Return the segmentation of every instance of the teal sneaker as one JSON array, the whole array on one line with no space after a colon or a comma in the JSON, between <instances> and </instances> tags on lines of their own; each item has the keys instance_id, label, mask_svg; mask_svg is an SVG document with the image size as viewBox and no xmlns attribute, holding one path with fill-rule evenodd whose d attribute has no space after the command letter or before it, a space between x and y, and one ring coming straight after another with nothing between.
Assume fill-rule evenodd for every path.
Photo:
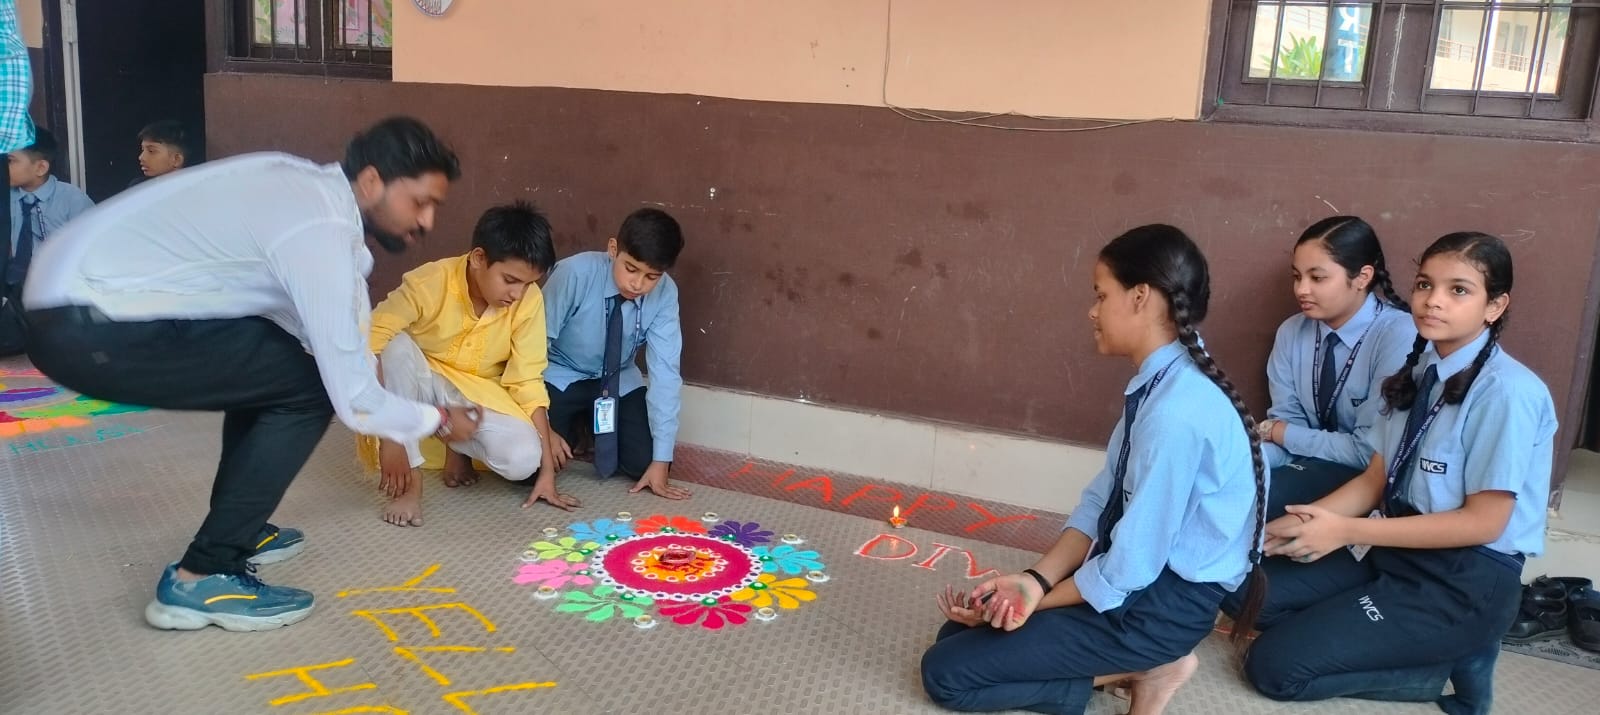
<instances>
[{"instance_id":1,"label":"teal sneaker","mask_svg":"<svg viewBox=\"0 0 1600 715\"><path fill-rule=\"evenodd\" d=\"M254 554L247 559L247 563L258 566L280 562L291 558L305 549L305 535L298 529L277 527L269 523L265 525L258 534Z\"/></svg>"},{"instance_id":2,"label":"teal sneaker","mask_svg":"<svg viewBox=\"0 0 1600 715\"><path fill-rule=\"evenodd\" d=\"M153 627L172 630L197 630L213 624L229 631L255 631L268 630L296 623L309 615L313 607L314 596L305 590L265 585L250 573L210 575L191 582L179 581L176 574L177 564L173 563L166 568L157 586L156 597L145 609L145 619Z\"/></svg>"}]
</instances>

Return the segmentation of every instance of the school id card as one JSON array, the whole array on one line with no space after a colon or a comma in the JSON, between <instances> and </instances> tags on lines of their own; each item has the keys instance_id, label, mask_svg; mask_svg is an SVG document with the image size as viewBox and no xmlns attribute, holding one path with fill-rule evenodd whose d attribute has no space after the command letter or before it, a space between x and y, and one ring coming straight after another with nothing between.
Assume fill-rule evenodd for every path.
<instances>
[{"instance_id":1,"label":"school id card","mask_svg":"<svg viewBox=\"0 0 1600 715\"><path fill-rule=\"evenodd\" d=\"M614 433L616 428L615 417L616 399L611 397L602 397L595 400L593 411L593 433L597 435Z\"/></svg>"},{"instance_id":2,"label":"school id card","mask_svg":"<svg viewBox=\"0 0 1600 715\"><path fill-rule=\"evenodd\" d=\"M1372 547L1369 545L1361 545L1353 544L1347 546L1355 560L1359 562L1366 556ZM1374 509L1367 518L1377 519L1381 519L1385 518L1381 510Z\"/></svg>"}]
</instances>

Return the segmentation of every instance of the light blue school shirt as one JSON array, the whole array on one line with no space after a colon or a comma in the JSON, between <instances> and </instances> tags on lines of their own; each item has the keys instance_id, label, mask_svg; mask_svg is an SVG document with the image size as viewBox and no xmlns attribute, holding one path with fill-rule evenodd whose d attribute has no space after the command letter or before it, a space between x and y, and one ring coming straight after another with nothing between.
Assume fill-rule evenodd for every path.
<instances>
[{"instance_id":1,"label":"light blue school shirt","mask_svg":"<svg viewBox=\"0 0 1600 715\"><path fill-rule=\"evenodd\" d=\"M1297 456L1316 458L1358 469L1366 468L1374 451L1368 436L1382 409L1381 382L1401 369L1417 335L1410 312L1385 303L1369 293L1361 309L1335 332L1325 323L1297 313L1280 324L1268 364L1268 379L1272 405L1266 416L1285 421L1284 445L1264 444L1269 467L1280 467ZM1361 342L1345 384L1335 398L1333 431L1325 430L1317 417L1314 394L1314 373L1319 366L1315 356L1319 334L1325 343L1330 332L1339 335L1340 342L1334 349L1335 376L1342 371L1357 341Z\"/></svg>"},{"instance_id":2,"label":"light blue school shirt","mask_svg":"<svg viewBox=\"0 0 1600 715\"><path fill-rule=\"evenodd\" d=\"M1231 591L1239 587L1248 572L1255 517L1255 478L1248 435L1230 399L1194 364L1181 344L1172 342L1148 356L1123 394L1132 394L1168 365L1173 365L1156 389L1145 396L1135 417L1124 485L1125 513L1113 530L1110 551L1088 559L1073 576L1087 603L1101 613L1119 607L1130 594L1151 585L1166 567L1189 582L1216 582ZM1113 483L1113 473L1127 425L1120 419L1109 440L1106 465L1085 489L1065 525L1094 538Z\"/></svg>"},{"instance_id":3,"label":"light blue school shirt","mask_svg":"<svg viewBox=\"0 0 1600 715\"><path fill-rule=\"evenodd\" d=\"M1444 405L1425 434L1412 463L1405 497L1421 514L1436 513L1461 508L1467 495L1490 490L1513 492L1517 503L1503 533L1486 546L1502 553L1538 556L1543 550L1557 421L1552 397L1541 378L1497 346L1460 404ZM1442 393L1449 378L1469 367L1488 339L1487 330L1473 342L1441 360L1431 343L1412 373L1419 383L1428 365L1437 365L1438 381L1427 401L1429 409ZM1397 408L1384 417L1373 431L1374 449L1385 457L1386 470L1398 451L1409 410Z\"/></svg>"},{"instance_id":4,"label":"light blue school shirt","mask_svg":"<svg viewBox=\"0 0 1600 715\"><path fill-rule=\"evenodd\" d=\"M543 290L547 320L549 365L545 373L545 381L564 391L574 382L602 377L607 321L611 298L620 294L612 274L612 258L606 252L584 252L557 262ZM639 347L646 347L645 358L649 373L649 387L646 398L654 461L672 462L678 429L682 382L680 368L682 339L677 288L670 276L663 274L655 289L635 300L622 302L623 342L619 390L623 396L647 385L634 357Z\"/></svg>"},{"instance_id":5,"label":"light blue school shirt","mask_svg":"<svg viewBox=\"0 0 1600 715\"><path fill-rule=\"evenodd\" d=\"M77 187L51 176L36 191L28 192L14 186L10 191L10 207L11 221L10 244L12 248L12 256L16 255L16 246L22 225L22 198L30 194L39 201L34 213L34 256L38 253L39 244L51 234L69 221L93 207L93 201Z\"/></svg>"}]
</instances>

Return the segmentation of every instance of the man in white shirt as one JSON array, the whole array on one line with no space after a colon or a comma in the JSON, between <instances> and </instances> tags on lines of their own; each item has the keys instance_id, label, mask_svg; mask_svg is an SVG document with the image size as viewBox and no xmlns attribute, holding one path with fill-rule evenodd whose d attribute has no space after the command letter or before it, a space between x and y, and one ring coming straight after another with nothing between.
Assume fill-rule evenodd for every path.
<instances>
[{"instance_id":1,"label":"man in white shirt","mask_svg":"<svg viewBox=\"0 0 1600 715\"><path fill-rule=\"evenodd\" d=\"M449 442L467 440L477 428L473 411L413 403L384 391L367 345L371 307L364 280L373 264L365 237L398 254L433 227L435 211L459 173L457 158L424 124L397 116L380 122L350 140L342 164L320 165L282 153L248 154L203 165L124 192L61 229L39 248L25 286L30 356L38 369L67 387L100 399L167 409L224 411L222 450L207 517L182 559L166 568L144 616L155 628L265 630L295 623L310 614L314 597L304 590L264 585L254 577L254 564L278 562L304 549L303 533L266 523L335 415L356 432L407 442L435 433Z\"/></svg>"}]
</instances>

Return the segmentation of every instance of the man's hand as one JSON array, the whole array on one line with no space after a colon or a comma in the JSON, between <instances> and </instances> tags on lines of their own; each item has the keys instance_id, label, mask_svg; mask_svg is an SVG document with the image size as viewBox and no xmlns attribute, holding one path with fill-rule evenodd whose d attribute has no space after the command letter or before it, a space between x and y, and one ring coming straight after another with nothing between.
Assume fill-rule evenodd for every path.
<instances>
[{"instance_id":1,"label":"man's hand","mask_svg":"<svg viewBox=\"0 0 1600 715\"><path fill-rule=\"evenodd\" d=\"M443 425L449 432L439 435L447 444L467 441L475 435L482 412L480 407L465 407L451 406L446 408L447 418Z\"/></svg>"},{"instance_id":2,"label":"man's hand","mask_svg":"<svg viewBox=\"0 0 1600 715\"><path fill-rule=\"evenodd\" d=\"M576 498L570 495L559 493L556 488L554 471L544 471L536 478L534 486L521 508L527 509L542 500L562 510L569 511L576 507L581 506L581 502Z\"/></svg>"},{"instance_id":3,"label":"man's hand","mask_svg":"<svg viewBox=\"0 0 1600 715\"><path fill-rule=\"evenodd\" d=\"M381 472L380 491L390 498L396 498L405 493L407 482L411 469L410 463L404 447L398 443L388 440L380 440L379 459Z\"/></svg>"},{"instance_id":4,"label":"man's hand","mask_svg":"<svg viewBox=\"0 0 1600 715\"><path fill-rule=\"evenodd\" d=\"M553 430L550 431L551 455L554 460L554 466L557 471L564 469L565 465L573 457L571 447L561 435Z\"/></svg>"},{"instance_id":5,"label":"man's hand","mask_svg":"<svg viewBox=\"0 0 1600 715\"><path fill-rule=\"evenodd\" d=\"M657 495L666 498L676 500L688 499L692 494L687 490L670 484L668 474L670 462L653 461L644 474L634 487L630 489L630 493L635 493L647 488Z\"/></svg>"}]
</instances>

